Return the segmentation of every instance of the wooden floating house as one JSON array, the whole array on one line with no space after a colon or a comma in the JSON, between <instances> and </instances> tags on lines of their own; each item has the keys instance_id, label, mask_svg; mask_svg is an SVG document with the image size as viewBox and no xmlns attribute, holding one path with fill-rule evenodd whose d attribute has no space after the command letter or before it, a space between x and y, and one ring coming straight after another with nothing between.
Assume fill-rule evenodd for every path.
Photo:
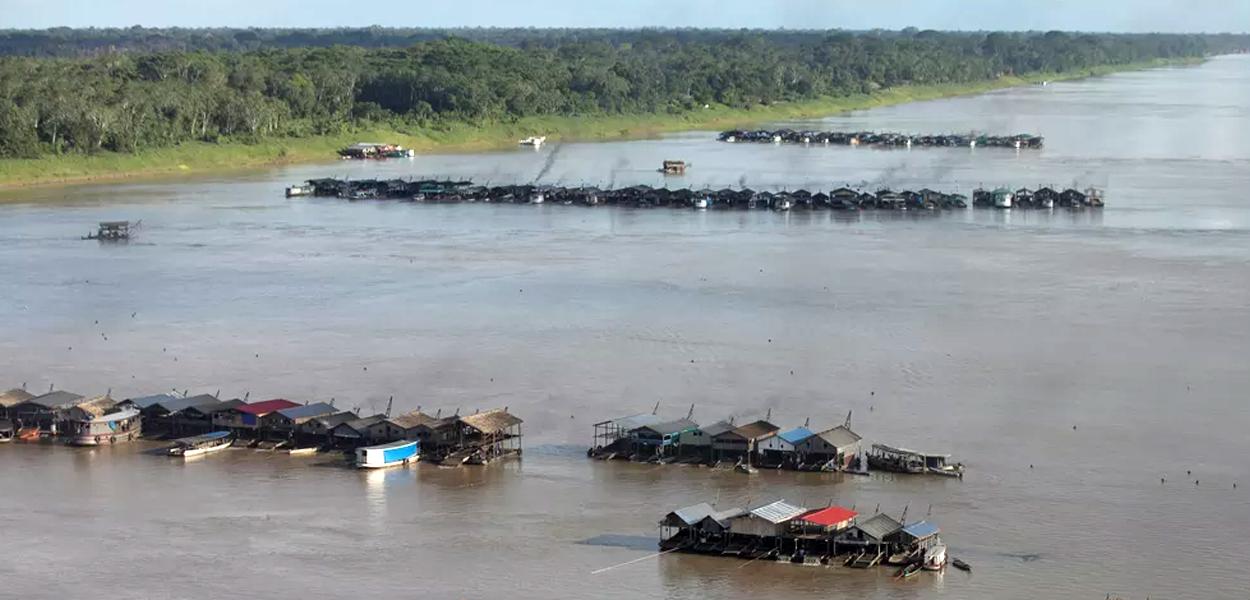
<instances>
[{"instance_id":1,"label":"wooden floating house","mask_svg":"<svg viewBox=\"0 0 1250 600\"><path fill-rule=\"evenodd\" d=\"M939 569L945 566L946 557L937 526L925 521L907 525L881 512L861 521L856 510L834 505L816 509L809 509L778 500L750 509L732 508L718 511L710 504L702 503L671 511L659 523L661 534L660 549L756 560L765 559L811 565L844 565L856 568L867 568L883 564Z\"/></svg>"},{"instance_id":2,"label":"wooden floating house","mask_svg":"<svg viewBox=\"0 0 1250 600\"><path fill-rule=\"evenodd\" d=\"M105 221L98 223L98 227L96 232L83 237L83 239L90 240L113 241L119 241L128 240L131 236L131 231L132 227L130 221Z\"/></svg>"},{"instance_id":3,"label":"wooden floating house","mask_svg":"<svg viewBox=\"0 0 1250 600\"><path fill-rule=\"evenodd\" d=\"M36 396L23 389L15 388L6 391L0 394L0 418L9 418L9 412L10 408L16 405L28 401Z\"/></svg>"},{"instance_id":4,"label":"wooden floating house","mask_svg":"<svg viewBox=\"0 0 1250 600\"><path fill-rule=\"evenodd\" d=\"M666 175L684 175L688 166L684 161L678 160L664 160L660 171Z\"/></svg>"},{"instance_id":5,"label":"wooden floating house","mask_svg":"<svg viewBox=\"0 0 1250 600\"><path fill-rule=\"evenodd\" d=\"M142 430L142 417L139 410L131 407L118 407L118 403L108 395L95 397L77 404L64 413L64 424L61 431L64 440L67 444L82 446L109 445L136 440L140 437Z\"/></svg>"}]
</instances>

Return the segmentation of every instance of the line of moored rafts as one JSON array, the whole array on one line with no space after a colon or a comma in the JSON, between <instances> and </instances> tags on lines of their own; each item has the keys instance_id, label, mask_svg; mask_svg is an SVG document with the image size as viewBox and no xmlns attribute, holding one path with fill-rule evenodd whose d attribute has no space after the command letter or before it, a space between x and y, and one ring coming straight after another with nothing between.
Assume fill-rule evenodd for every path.
<instances>
[{"instance_id":1,"label":"line of moored rafts","mask_svg":"<svg viewBox=\"0 0 1250 600\"><path fill-rule=\"evenodd\" d=\"M908 148L913 147L989 147L1023 149L1041 149L1044 143L1044 137L1028 134L1002 135L957 134L931 134L921 135L890 132L874 132L870 131L848 132L781 129L777 130L731 130L722 132L717 139L724 142L819 144Z\"/></svg>"},{"instance_id":2,"label":"line of moored rafts","mask_svg":"<svg viewBox=\"0 0 1250 600\"><path fill-rule=\"evenodd\" d=\"M1070 209L1099 208L1104 207L1103 190L1091 187L1081 191L1073 188L1061 189L1052 187L975 189L970 196L924 188L917 191L882 188L873 192L847 187L827 191L799 189L791 191L758 191L748 188L699 189L654 187L641 185L619 188L522 184L486 186L463 180L343 180L326 178L310 180L305 184L287 188L287 196L310 195L358 200L385 199L429 203L457 203L550 204L593 206L603 205L642 208L806 210L933 210L975 208Z\"/></svg>"},{"instance_id":3,"label":"line of moored rafts","mask_svg":"<svg viewBox=\"0 0 1250 600\"><path fill-rule=\"evenodd\" d=\"M898 520L882 512L861 520L856 509L832 505L812 510L778 500L749 509L733 508L718 510L705 502L669 512L659 523L661 530L660 549L751 560L766 560L811 566L845 566L862 569L888 564L899 567L896 577L909 578L923 570L940 571L948 564L947 547L941 540L938 525L924 520L905 524L906 509ZM957 559L951 562L958 568L970 571L970 566Z\"/></svg>"}]
</instances>

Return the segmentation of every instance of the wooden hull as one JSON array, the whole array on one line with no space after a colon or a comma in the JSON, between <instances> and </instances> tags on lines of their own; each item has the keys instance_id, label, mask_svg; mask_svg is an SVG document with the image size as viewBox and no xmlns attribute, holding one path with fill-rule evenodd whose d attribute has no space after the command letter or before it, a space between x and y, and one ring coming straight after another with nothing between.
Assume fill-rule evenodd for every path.
<instances>
[{"instance_id":1,"label":"wooden hull","mask_svg":"<svg viewBox=\"0 0 1250 600\"><path fill-rule=\"evenodd\" d=\"M209 446L194 448L174 448L169 451L172 456L179 456L185 459L193 458L218 452L229 448L232 444L234 440L227 440L223 442Z\"/></svg>"},{"instance_id":2,"label":"wooden hull","mask_svg":"<svg viewBox=\"0 0 1250 600\"><path fill-rule=\"evenodd\" d=\"M120 443L124 443L139 439L141 431L135 430L127 432L93 436L89 435L82 435L70 437L65 439L65 444L76 446L101 446L114 445Z\"/></svg>"}]
</instances>

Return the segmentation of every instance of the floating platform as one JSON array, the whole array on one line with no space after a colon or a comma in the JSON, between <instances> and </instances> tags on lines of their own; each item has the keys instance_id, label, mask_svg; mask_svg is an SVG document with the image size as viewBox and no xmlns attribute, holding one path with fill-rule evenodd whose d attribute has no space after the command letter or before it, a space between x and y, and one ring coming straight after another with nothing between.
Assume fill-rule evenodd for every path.
<instances>
[{"instance_id":1,"label":"floating platform","mask_svg":"<svg viewBox=\"0 0 1250 600\"><path fill-rule=\"evenodd\" d=\"M889 147L898 148L925 147L985 147L1023 149L1041 149L1044 144L1044 137L1025 133L1009 135L959 134L913 134L889 132L860 131L856 132L779 129L775 130L731 130L722 132L718 138L721 142L776 143Z\"/></svg>"},{"instance_id":2,"label":"floating platform","mask_svg":"<svg viewBox=\"0 0 1250 600\"><path fill-rule=\"evenodd\" d=\"M664 208L730 210L840 210L933 211L972 208L1021 209L1077 209L1104 207L1104 191L1092 187L1081 191L1071 188L1061 190L1055 187L975 189L970 197L958 192L946 192L928 188L916 190L898 190L879 188L873 191L849 187L839 187L828 191L802 189L775 191L759 191L748 188L673 188L639 185L621 188L577 187L525 184L484 186L468 180L345 180L326 178L307 181L313 195L358 200L386 199L415 202L452 204L459 203L545 204L592 206L606 205L639 208Z\"/></svg>"}]
</instances>

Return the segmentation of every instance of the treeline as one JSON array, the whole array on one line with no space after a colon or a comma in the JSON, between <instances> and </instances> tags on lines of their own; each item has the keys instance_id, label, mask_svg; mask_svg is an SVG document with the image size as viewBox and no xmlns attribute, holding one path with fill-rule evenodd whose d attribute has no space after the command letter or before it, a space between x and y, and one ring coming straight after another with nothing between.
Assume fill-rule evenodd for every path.
<instances>
[{"instance_id":1,"label":"treeline","mask_svg":"<svg viewBox=\"0 0 1250 600\"><path fill-rule=\"evenodd\" d=\"M109 52L76 58L0 57L0 157L102 151L132 152L190 141L257 140L270 137L328 134L375 122L427 126L449 121L488 123L542 115L584 116L688 111L713 103L738 107L861 93L906 84L970 83L1009 74L1075 70L1161 58L1198 57L1235 48L1229 36L1070 34L1060 32L979 34L909 31L891 33L567 30L467 30L501 37L493 43L455 38L429 39L399 49L352 46L273 48L266 45L294 34L283 30L245 31L267 36L254 51L228 52L197 49L198 37L217 30L160 30L164 36L187 32L187 50ZM134 30L63 30L64 38L78 44L101 32ZM419 35L408 30L378 30L377 36ZM143 38L117 34L122 46ZM332 30L350 39L349 30Z\"/></svg>"}]
</instances>

